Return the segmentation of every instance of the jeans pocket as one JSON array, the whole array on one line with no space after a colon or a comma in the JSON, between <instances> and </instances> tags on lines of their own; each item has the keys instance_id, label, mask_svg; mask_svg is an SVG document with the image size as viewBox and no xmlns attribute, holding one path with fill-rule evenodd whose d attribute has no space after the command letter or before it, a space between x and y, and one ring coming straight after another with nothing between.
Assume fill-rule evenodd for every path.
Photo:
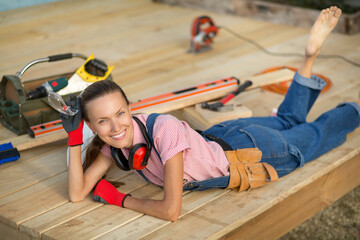
<instances>
[{"instance_id":1,"label":"jeans pocket","mask_svg":"<svg viewBox=\"0 0 360 240\"><path fill-rule=\"evenodd\" d=\"M289 153L293 156L298 160L298 164L297 168L303 167L305 164L304 156L303 155L297 147L291 144L289 144Z\"/></svg>"},{"instance_id":2,"label":"jeans pocket","mask_svg":"<svg viewBox=\"0 0 360 240\"><path fill-rule=\"evenodd\" d=\"M288 155L288 145L284 138L279 131L266 127L258 125L250 125L242 129L239 129L239 131L244 133L248 135L248 136L252 141L255 147L259 148L262 152L262 159L278 157L283 157Z\"/></svg>"}]
</instances>

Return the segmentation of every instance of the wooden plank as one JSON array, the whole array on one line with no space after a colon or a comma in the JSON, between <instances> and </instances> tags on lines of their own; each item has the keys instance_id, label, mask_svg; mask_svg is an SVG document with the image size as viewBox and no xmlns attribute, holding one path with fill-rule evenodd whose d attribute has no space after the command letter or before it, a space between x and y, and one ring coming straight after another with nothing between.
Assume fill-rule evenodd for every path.
<instances>
[{"instance_id":1,"label":"wooden plank","mask_svg":"<svg viewBox=\"0 0 360 240\"><path fill-rule=\"evenodd\" d=\"M5 224L1 223L0 224L0 231L1 235L4 240L10 240L14 239L19 240L33 240L30 236L22 232L15 230L17 229L12 228Z\"/></svg>"},{"instance_id":2,"label":"wooden plank","mask_svg":"<svg viewBox=\"0 0 360 240\"><path fill-rule=\"evenodd\" d=\"M95 209L104 205L104 204L97 202L93 201L90 193L86 199L78 203L73 203L69 202L56 208L46 212L43 214L28 220L22 223L19 227L20 231L23 231L34 237L40 238L42 233L74 219ZM126 192L124 193L130 192L142 187L147 184L142 178L133 172L132 173L121 171L117 172L128 173L123 177L115 180L125 183L121 187L121 191Z\"/></svg>"},{"instance_id":3,"label":"wooden plank","mask_svg":"<svg viewBox=\"0 0 360 240\"><path fill-rule=\"evenodd\" d=\"M102 3L95 1L90 1L86 6L80 1L73 1L70 3L51 3L31 6L24 8L8 10L9 11L2 11L0 14L3 18L3 20L1 23L3 27L7 27L15 25L20 25L21 27L24 23L24 19L30 22L38 21L38 23L48 25L40 20L64 16L65 13L68 18L62 20L66 21L71 21L68 17L72 17L75 19L79 19L77 15L82 13L88 9L98 9L102 7L107 7ZM129 10L127 9L132 8L138 6L147 6L147 1L123 1L122 4L113 4L109 12L110 14L111 10L118 11L122 9ZM14 30L13 30L12 34L17 34L18 37L22 34ZM102 15L101 11L97 11L97 15ZM64 13L63 10L64 8L70 10ZM87 15L91 18L95 17L95 15Z\"/></svg>"},{"instance_id":4,"label":"wooden plank","mask_svg":"<svg viewBox=\"0 0 360 240\"><path fill-rule=\"evenodd\" d=\"M227 108L231 107L231 109L227 110L223 110L223 112L220 108L219 111L215 111L208 109L203 108L200 104L196 104L195 107L195 111L199 113L207 123L212 124L214 124L233 119L251 117L252 115L252 111L245 106L243 106L242 104L232 102L228 102L224 107L224 109ZM211 102L208 104L212 104L215 102Z\"/></svg>"},{"instance_id":5,"label":"wooden plank","mask_svg":"<svg viewBox=\"0 0 360 240\"><path fill-rule=\"evenodd\" d=\"M40 238L42 233L72 219L95 209L103 205L101 203L93 201L91 196L89 195L82 201L77 203L73 203L69 202L60 206L50 210L40 215L30 219L24 222L19 225L19 231L24 232L30 236Z\"/></svg>"},{"instance_id":6,"label":"wooden plank","mask_svg":"<svg viewBox=\"0 0 360 240\"><path fill-rule=\"evenodd\" d=\"M71 11L59 11L55 8L51 8L47 7L47 13L37 15L40 17L35 18L28 22L15 23L3 29L3 31L8 32L9 40L2 38L7 46L12 47L14 44L13 38L20 42L21 46L26 47L30 42L26 39L20 39L20 37L27 34L39 37L49 34L54 33L54 35L62 34L64 36L63 43L55 42L53 43L57 46L66 44L70 41L74 42L74 40L68 38L69 34L77 30L87 24L93 24L99 21L103 24L104 33L109 33L111 26L105 23L111 18L115 19L113 21L125 19L132 15L135 15L146 12L146 8L150 9L154 9L154 5L143 1L127 1L122 4L113 4L113 7L108 9L108 13L105 14L99 10L99 6L105 8L104 4L99 4L94 1L90 2L88 6L85 7L80 1L75 1L71 3L62 3L60 8L72 8ZM89 27L82 30L81 34L78 34L78 38L75 41L89 39L89 34L93 33L94 28ZM38 27L38 31L30 32L16 32L10 28L16 26L20 30L27 27L31 27L35 23ZM38 14L34 8L30 8L19 11L23 14ZM47 36L48 39L39 39L34 44L37 48L41 42L46 42L49 38L51 41L54 36ZM125 28L121 30L131 30L131 23L126 25L121 25L118 27ZM101 35L94 35L91 40L98 39L107 35L99 34ZM49 19L50 15L54 22L44 22L44 20ZM44 47L44 49L51 48L47 43ZM55 24L56 22L62 20L60 24ZM13 52L10 56L17 56ZM46 27L53 24L52 28ZM111 4L112 0L107 2ZM10 52L10 48L6 49Z\"/></svg>"},{"instance_id":7,"label":"wooden plank","mask_svg":"<svg viewBox=\"0 0 360 240\"><path fill-rule=\"evenodd\" d=\"M0 222L15 228L21 223L27 220L64 204L69 201L67 190L67 173L65 172L35 184L0 199Z\"/></svg>"},{"instance_id":8,"label":"wooden plank","mask_svg":"<svg viewBox=\"0 0 360 240\"><path fill-rule=\"evenodd\" d=\"M8 195L27 187L36 183L52 177L66 171L67 168L66 163L66 149L62 148L44 156L36 159L32 161L26 161L10 168L5 171L0 171L0 178L5 180L0 182L0 198Z\"/></svg>"},{"instance_id":9,"label":"wooden plank","mask_svg":"<svg viewBox=\"0 0 360 240\"><path fill-rule=\"evenodd\" d=\"M177 110L170 113L172 114L180 119L184 120L189 123L192 128L197 129L204 131L215 124L208 121L192 106L190 106L185 108ZM259 116L259 107L260 109L263 116L269 115L262 106L264 104L257 104L255 105L251 102L253 99L264 98L264 92L259 89L254 89L243 93L235 98L234 101L235 103L253 107L251 110L252 114L253 112ZM267 95L273 96L276 94L270 93ZM274 96L277 97L279 96Z\"/></svg>"},{"instance_id":10,"label":"wooden plank","mask_svg":"<svg viewBox=\"0 0 360 240\"><path fill-rule=\"evenodd\" d=\"M122 36L117 36L118 47L125 46L125 41L127 41L126 47L119 51L124 54L129 51L137 50L134 44L127 44L141 33L144 34L150 30L149 26L154 23L155 18L151 18L148 14L152 9L155 15L158 11L167 12L168 7L154 7L152 3L141 1L133 1L142 6L131 7L126 8L121 11L117 11L122 4L116 4L115 1L107 1L107 4L103 4L103 8L108 4L114 5L114 8L109 9L107 14L103 14L98 7L90 5L89 9L84 8L77 11L64 11L60 14L56 14L52 19L53 22L44 21L44 19L35 20L26 24L22 23L20 26L16 26L22 34L21 39L26 40L21 45L27 56L35 56L42 57L47 56L49 52L55 54L64 51L68 52L71 49L83 50L86 54L91 49L97 49L94 55L103 59L104 54L109 56L113 55L106 46L110 40L113 46L114 37L114 32L113 25L117 26L118 34L127 30L128 34L126 40ZM17 61L23 62L22 66L26 64L21 56L9 52L9 57L18 56L13 61L11 58L9 64L15 65ZM102 34L97 34L97 28L90 27L92 22L95 25L102 24ZM36 37L38 41L32 43L26 39L27 34L32 38ZM5 49L9 51L12 47L13 42L7 41ZM38 30L34 32L25 31L30 28L35 24ZM136 17L144 22L140 25L136 25L136 21L132 21ZM36 75L36 73L41 73L40 69L35 67L32 75ZM81 33L75 38L71 37L75 31ZM58 71L64 68L63 64L57 65ZM43 44L49 41L53 41L53 45ZM157 43L157 41L149 41L147 45ZM19 71L15 69L11 71L7 69L8 73ZM101 49L103 49L102 54L96 54ZM171 18L171 14L162 17ZM55 41L61 37L64 41ZM52 66L48 66L50 72L53 68ZM66 3L61 6L66 8ZM30 48L31 43L34 48Z\"/></svg>"},{"instance_id":11,"label":"wooden plank","mask_svg":"<svg viewBox=\"0 0 360 240\"><path fill-rule=\"evenodd\" d=\"M9 168L17 165L25 161L31 161L48 154L54 151L58 150L67 146L65 141L56 141L58 142L53 142L53 143L46 146L46 148L42 147L34 148L30 150L28 150L20 151L20 158L17 160L13 162L9 162L5 164L1 164L0 167L0 171L2 171Z\"/></svg>"},{"instance_id":12,"label":"wooden plank","mask_svg":"<svg viewBox=\"0 0 360 240\"><path fill-rule=\"evenodd\" d=\"M104 205L104 206L97 208L92 211L64 223L42 234L42 239L52 239L56 238L65 239L90 239L95 238L115 229L142 216L143 214L124 208L112 205ZM144 198L161 199L163 196L163 190L160 188L154 185L147 184L147 185L130 193L135 197Z\"/></svg>"},{"instance_id":13,"label":"wooden plank","mask_svg":"<svg viewBox=\"0 0 360 240\"><path fill-rule=\"evenodd\" d=\"M207 53L204 55L197 56L187 59L181 55L171 61L173 61L186 63L179 66L171 68L166 66L167 62L161 65L167 71L156 72L155 66L153 66L153 76L144 75L140 78L131 79L132 81L131 87L128 85L122 85L125 91L131 99L139 99L145 96L150 96L156 94L165 92L169 89L175 90L183 88L185 86L183 85L190 86L195 82L198 84L208 82L209 80L220 79L226 76L236 76L241 80L245 80L247 76L251 76L259 70L259 66L256 62L247 66L245 57L247 53L251 53L256 50L246 45L240 45L236 38L234 41L234 48L232 49L227 48L222 51L221 50ZM156 86L156 88L144 88L144 84L148 86ZM266 38L270 43L274 44L275 40ZM262 32L267 29L259 29L259 31L266 36L266 34ZM246 64L246 68L240 68L241 64ZM279 32L280 36L278 37L284 37L284 34ZM259 53L257 53L257 58L259 58Z\"/></svg>"},{"instance_id":14,"label":"wooden plank","mask_svg":"<svg viewBox=\"0 0 360 240\"><path fill-rule=\"evenodd\" d=\"M259 215L255 218L247 222L239 228L227 234L220 238L214 237L218 239L277 239L321 210L332 203L345 194L360 184L360 176L357 172L360 166L360 155L358 154L344 163L344 164L318 179L312 182L307 186L283 200L268 210ZM353 179L348 179L349 175Z\"/></svg>"},{"instance_id":15,"label":"wooden plank","mask_svg":"<svg viewBox=\"0 0 360 240\"><path fill-rule=\"evenodd\" d=\"M233 86L230 86L223 89L222 88L213 90L214 91L196 94L182 99L178 99L170 102L166 102L139 110L139 112L146 113L150 113L155 112L162 113L171 111L193 105L200 102L209 101L224 96L228 93L234 91L237 87L237 85ZM247 77L244 79L249 79L254 83L247 90L253 89L263 85L275 83L283 81L293 77L294 73L286 68L281 70L277 71L256 76ZM135 113L138 111L134 111Z\"/></svg>"},{"instance_id":16,"label":"wooden plank","mask_svg":"<svg viewBox=\"0 0 360 240\"><path fill-rule=\"evenodd\" d=\"M32 148L50 143L57 141L63 140L67 138L67 133L63 130L50 134L49 134L45 136L40 136L35 138L31 138L29 135L25 135L15 136L5 140L1 141L0 140L0 144L2 144L8 142L12 142L13 146L17 148L20 151Z\"/></svg>"},{"instance_id":17,"label":"wooden plank","mask_svg":"<svg viewBox=\"0 0 360 240\"><path fill-rule=\"evenodd\" d=\"M254 47L235 38L221 30L215 41L213 50L199 55L189 55L184 53L188 46L188 33L192 19L204 12L150 4L147 0L122 1L120 5L114 0L90 1L85 5L80 1L76 0L71 2L60 2L50 6L57 7L34 7L29 10L17 10L5 15L0 27L2 46L6 53L0 56L5 64L0 66L0 72L9 73L16 71L31 59L62 52L77 51L86 53L92 51L110 65L115 64L114 79L121 84L130 99L137 99L232 75L237 76L244 80L243 76L251 76L267 67L286 64L298 66L301 58L276 58L263 54ZM305 215L314 213L305 209L303 215L297 213L298 208L285 200L293 200L301 206L292 196L302 192L306 184L321 178L315 174L317 169L323 169L336 162L336 167L341 168L342 157L351 156L353 150L359 148L359 139L352 134L344 146L339 152L327 158L321 158L276 183L257 190L241 194L219 190L225 194L213 200L209 191L200 193L210 201L192 199L189 194L184 196L183 213L189 209L190 213L182 215L178 222L174 224L142 215L138 218L124 217L117 222L110 220L104 224L116 224L112 226L102 226L96 230L103 214L98 206L98 212L90 214L96 204L89 199L80 205L69 203L67 193L67 180L64 172L62 182L55 191L50 191L45 187L53 188L57 182L53 177L8 195L0 199L0 232L6 228L14 230L17 225L32 237L39 236L42 232L55 234L47 237L59 238L55 233L63 229L69 234L58 235L66 239L71 237L76 224L85 218L84 228L80 227L80 235L92 223L90 236L110 236L119 237L115 233L123 231L130 236L153 236L167 228L167 235L158 236L165 238L186 238L186 234L199 238L209 232L211 236L220 236L237 237L235 230L238 226L247 226L239 233L249 232L255 236L260 229L249 228L251 223L270 224L258 222L257 216L266 216L265 222L274 214L280 218L286 216L280 207L287 207L294 210L294 218L286 225L286 229ZM227 26L277 52L289 52L302 50L308 30L300 29L220 15L212 15L217 23ZM314 71L328 75L334 82L334 86L327 94L322 94L310 114L309 119L313 119L321 112L335 106L336 102L357 97L359 70L339 60L318 59ZM281 102L283 96L256 89L242 94L239 99L241 103L253 110L255 116L265 116L270 114L270 110ZM348 37L337 35L331 35L322 52L341 54L359 62L360 55L355 50L358 46L360 36ZM338 196L342 185L335 185L334 196L326 196L322 199L323 203L317 203L311 198L319 196L305 193L297 198L310 203L316 211L330 202L332 198ZM45 73L67 69L67 64L56 64L46 69ZM227 202L235 206L229 216L216 213L217 207L226 213L229 209L223 209ZM9 170L19 164L37 160L30 157L33 148L27 156L14 163ZM209 226L199 234L190 232L192 228L204 223ZM328 177L329 186L323 187L330 194L336 178ZM27 76L39 76L45 69L38 67ZM10 139L13 135L5 136L0 128L1 140ZM178 224L188 221L188 228L180 229ZM114 171L110 175L116 179L123 173ZM205 203L199 207L186 203L185 199L193 203ZM42 199L49 194L54 197L46 201ZM169 18L171 20L164 25L160 20ZM271 236L275 236L272 232L264 230ZM353 177L344 173L341 177ZM99 26L104 27L99 35ZM17 181L18 186L22 185L21 181ZM25 203L25 208L18 207ZM267 212L274 208L274 213ZM320 182L314 189L323 184ZM112 214L109 209L106 214ZM113 26L117 26L115 32ZM49 148L49 144L43 148Z\"/></svg>"},{"instance_id":18,"label":"wooden plank","mask_svg":"<svg viewBox=\"0 0 360 240\"><path fill-rule=\"evenodd\" d=\"M166 221L146 215L141 217L101 237L96 239L139 239L144 236L171 223L170 221ZM198 192L192 192L184 196L182 202L182 211L179 217L179 220L188 214L194 211L204 205L210 202L227 193L230 190L225 190L213 189L213 190Z\"/></svg>"},{"instance_id":19,"label":"wooden plank","mask_svg":"<svg viewBox=\"0 0 360 240\"><path fill-rule=\"evenodd\" d=\"M191 106L171 112L171 114L179 119L186 121L193 129L197 129L201 131L203 131L213 126L213 124L208 122L202 115L197 112L193 106Z\"/></svg>"},{"instance_id":20,"label":"wooden plank","mask_svg":"<svg viewBox=\"0 0 360 240\"><path fill-rule=\"evenodd\" d=\"M205 54L200 54L195 56L191 54L185 54L188 47L188 41L183 42L181 46L177 45L171 48L165 46L173 46L173 43L168 43L160 48L165 48L165 52L157 53L165 57L161 58L151 56L150 60L155 58L155 62L149 61L142 59L134 63L132 67L122 68L118 70L122 72L120 83L129 97L134 96L136 100L145 96L149 96L154 95L153 91L157 91L157 87L152 91L147 91L146 93L138 94L139 91L143 91L143 84L161 85L169 83L169 79L173 82L177 82L176 79L180 80L185 78L185 81L180 82L179 85L169 88L174 90L183 88L185 84L193 85L194 83L204 83L210 80L218 79L235 74L223 71L216 75L203 74L196 76L189 76L189 72L193 74L208 68L219 67L219 62L225 63L234 58L228 56L229 50L238 51L234 47L238 46L238 41L231 36L227 35L219 35L217 42L216 49ZM188 19L189 25L184 29L183 25L174 27L173 31L165 34L176 36L183 39L178 32L187 32L192 19ZM248 31L252 34L254 29L260 30L259 25L251 24L248 26L243 26L243 30ZM246 49L242 49L237 57L244 55L250 51ZM141 67L143 71L136 71ZM157 93L163 92L168 90L164 90ZM133 62L131 58L129 59Z\"/></svg>"}]
</instances>

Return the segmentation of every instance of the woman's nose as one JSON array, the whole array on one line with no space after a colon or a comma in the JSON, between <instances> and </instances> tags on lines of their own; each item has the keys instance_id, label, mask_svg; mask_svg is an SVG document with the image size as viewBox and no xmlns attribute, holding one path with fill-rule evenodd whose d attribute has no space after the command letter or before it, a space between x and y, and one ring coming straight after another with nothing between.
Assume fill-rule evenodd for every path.
<instances>
[{"instance_id":1,"label":"woman's nose","mask_svg":"<svg viewBox=\"0 0 360 240\"><path fill-rule=\"evenodd\" d=\"M120 130L121 126L120 127L121 124L116 121L112 120L111 123L111 130L114 132L116 132Z\"/></svg>"}]
</instances>

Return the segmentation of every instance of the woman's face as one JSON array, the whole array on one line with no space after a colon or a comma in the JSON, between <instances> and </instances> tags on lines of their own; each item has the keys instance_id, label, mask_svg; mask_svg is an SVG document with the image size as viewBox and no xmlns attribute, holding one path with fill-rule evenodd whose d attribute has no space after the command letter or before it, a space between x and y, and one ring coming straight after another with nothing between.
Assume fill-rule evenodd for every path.
<instances>
[{"instance_id":1,"label":"woman's face","mask_svg":"<svg viewBox=\"0 0 360 240\"><path fill-rule=\"evenodd\" d=\"M87 103L85 107L89 121L86 122L92 131L98 134L99 137L106 143L114 147L119 148L131 148L133 145L133 128L131 112L130 108L127 104L125 100L120 92L116 91L116 92L111 93L95 99Z\"/></svg>"}]
</instances>

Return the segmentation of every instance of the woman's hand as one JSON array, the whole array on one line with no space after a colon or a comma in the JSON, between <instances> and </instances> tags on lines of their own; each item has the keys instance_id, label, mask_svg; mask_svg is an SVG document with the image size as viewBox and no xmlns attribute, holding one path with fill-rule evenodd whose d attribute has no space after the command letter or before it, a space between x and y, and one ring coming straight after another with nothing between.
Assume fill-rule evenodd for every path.
<instances>
[{"instance_id":1,"label":"woman's hand","mask_svg":"<svg viewBox=\"0 0 360 240\"><path fill-rule=\"evenodd\" d=\"M102 179L97 185L94 191L93 195L93 199L96 201L101 202L105 204L116 205L122 207L124 207L124 201L127 196L130 196L130 194L125 194L118 191L117 190L113 185L104 179Z\"/></svg>"},{"instance_id":2,"label":"woman's hand","mask_svg":"<svg viewBox=\"0 0 360 240\"><path fill-rule=\"evenodd\" d=\"M60 118L62 121L62 125L65 130L68 134L68 146L72 147L75 146L83 144L83 132L82 134L84 122L82 118L81 107L80 101L81 101L80 97L76 97L73 95L71 95L69 100L66 101L66 103L70 108L70 110L75 111L77 112L74 116L70 116L66 114L62 113L60 113Z\"/></svg>"}]
</instances>

